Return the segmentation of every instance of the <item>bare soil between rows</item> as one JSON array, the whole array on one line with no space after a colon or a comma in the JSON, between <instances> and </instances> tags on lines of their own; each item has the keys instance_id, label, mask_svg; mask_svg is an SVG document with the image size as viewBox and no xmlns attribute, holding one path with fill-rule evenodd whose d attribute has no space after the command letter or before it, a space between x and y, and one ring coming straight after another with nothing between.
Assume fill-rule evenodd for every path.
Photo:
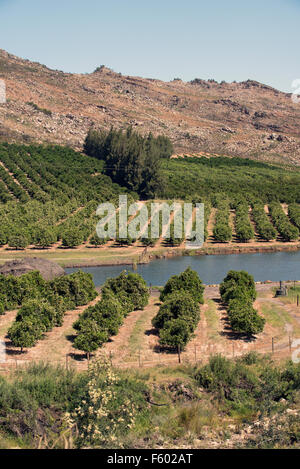
<instances>
[{"instance_id":1,"label":"bare soil between rows","mask_svg":"<svg viewBox=\"0 0 300 469\"><path fill-rule=\"evenodd\" d=\"M273 355L274 359L281 360L291 358L293 351L292 344L295 339L300 338L300 308L290 299L274 298L274 288L279 285L275 283L262 283L256 285L258 297L254 305L262 316L267 320L264 332L251 340L233 332L228 323L226 310L220 298L218 286L205 286L205 303L200 308L201 318L193 338L181 354L181 363L197 364L207 362L211 355L219 353L230 358L240 356L252 351L260 353ZM111 338L94 356L104 354L109 357L114 366L122 368L131 368L163 366L173 366L179 363L179 358L177 354L161 348L157 331L152 327L152 318L157 314L160 304L158 292L153 291L148 304L143 310L131 312L125 319L117 335ZM6 336L7 330L15 319L16 311L11 311L0 317L0 339L6 346L6 361L0 364L0 372L7 372L14 368L34 362L42 361L65 367L71 367L77 370L87 370L88 362L84 353L73 349L73 341L75 334L72 324L88 305L66 313L63 326L52 330L34 347L22 353L11 345L9 340Z\"/></svg>"}]
</instances>

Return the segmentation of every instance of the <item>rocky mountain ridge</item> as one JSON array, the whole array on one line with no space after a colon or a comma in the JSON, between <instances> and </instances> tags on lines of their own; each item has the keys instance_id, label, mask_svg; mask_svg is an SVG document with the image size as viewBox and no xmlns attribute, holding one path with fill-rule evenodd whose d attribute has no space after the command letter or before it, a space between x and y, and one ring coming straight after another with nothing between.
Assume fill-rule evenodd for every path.
<instances>
[{"instance_id":1,"label":"rocky mountain ridge","mask_svg":"<svg viewBox=\"0 0 300 469\"><path fill-rule=\"evenodd\" d=\"M300 104L293 103L291 95L252 80L239 83L229 83L198 79L186 83L179 79L168 82L153 79L125 76L101 65L91 74L72 74L50 69L43 65L19 58L0 49L0 78L6 82L7 102L0 105L0 139L4 141L57 143L80 149L90 126L98 128L123 128L130 125L142 133L164 134L170 137L178 154L234 155L289 164L300 164Z\"/></svg>"}]
</instances>

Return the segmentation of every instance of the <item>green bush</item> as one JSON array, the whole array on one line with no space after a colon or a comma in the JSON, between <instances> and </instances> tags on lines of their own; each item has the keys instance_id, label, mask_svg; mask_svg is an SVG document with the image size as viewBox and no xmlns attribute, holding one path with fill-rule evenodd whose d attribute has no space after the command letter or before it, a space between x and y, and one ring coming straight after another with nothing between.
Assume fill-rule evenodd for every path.
<instances>
[{"instance_id":1,"label":"green bush","mask_svg":"<svg viewBox=\"0 0 300 469\"><path fill-rule=\"evenodd\" d=\"M203 304L204 300L203 296L204 288L203 284L196 271L193 271L189 266L184 272L178 275L174 275L168 280L162 291L160 295L160 301L166 301L167 297L175 292L182 290L186 292L189 292L193 299L199 303Z\"/></svg>"},{"instance_id":2,"label":"green bush","mask_svg":"<svg viewBox=\"0 0 300 469\"><path fill-rule=\"evenodd\" d=\"M228 319L233 331L251 336L262 332L265 324L265 319L261 317L253 307L253 302L256 298L256 292L254 278L245 271L230 271L220 286L220 292L223 302L227 304L228 312Z\"/></svg>"},{"instance_id":3,"label":"green bush","mask_svg":"<svg viewBox=\"0 0 300 469\"><path fill-rule=\"evenodd\" d=\"M80 331L85 324L86 320L93 320L99 327L101 331L106 331L109 337L117 334L118 331L123 322L124 316L122 312L122 307L118 300L114 298L103 298L94 306L88 308L80 315L78 319L73 325L74 329Z\"/></svg>"},{"instance_id":4,"label":"green bush","mask_svg":"<svg viewBox=\"0 0 300 469\"><path fill-rule=\"evenodd\" d=\"M41 330L49 331L60 322L60 318L57 318L57 314L54 308L48 303L46 301L33 299L26 302L22 306L18 312L16 317L16 321L19 322L23 321L26 318L30 318L34 322L40 325Z\"/></svg>"},{"instance_id":5,"label":"green bush","mask_svg":"<svg viewBox=\"0 0 300 469\"><path fill-rule=\"evenodd\" d=\"M256 292L254 278L248 272L244 271L235 271L231 270L233 271L229 271L223 282L221 283L220 288L220 292L222 300L227 304L230 299L232 299L236 296L231 292L238 288L237 292L237 296L243 295L240 289L243 289L245 292L245 296L250 298L253 302L256 298Z\"/></svg>"},{"instance_id":6,"label":"green bush","mask_svg":"<svg viewBox=\"0 0 300 469\"><path fill-rule=\"evenodd\" d=\"M96 233L90 238L89 243L92 245L96 247L104 245L108 242L108 239L106 238L100 238Z\"/></svg>"},{"instance_id":7,"label":"green bush","mask_svg":"<svg viewBox=\"0 0 300 469\"><path fill-rule=\"evenodd\" d=\"M285 214L281 205L279 202L272 202L269 206L270 215L275 226L284 241L291 241L299 239L299 229L290 222L286 214Z\"/></svg>"},{"instance_id":8,"label":"green bush","mask_svg":"<svg viewBox=\"0 0 300 469\"><path fill-rule=\"evenodd\" d=\"M23 349L33 347L42 337L45 329L41 321L37 321L32 317L26 317L21 321L17 321L12 324L9 329L7 335L11 341L13 346L21 348L21 352L23 352Z\"/></svg>"},{"instance_id":9,"label":"green bush","mask_svg":"<svg viewBox=\"0 0 300 469\"><path fill-rule=\"evenodd\" d=\"M77 228L71 228L69 229L63 233L62 238L62 245L65 247L73 248L82 244L84 240L84 236L82 230L81 230Z\"/></svg>"},{"instance_id":10,"label":"green bush","mask_svg":"<svg viewBox=\"0 0 300 469\"><path fill-rule=\"evenodd\" d=\"M232 237L232 231L229 220L230 220L230 208L227 200L223 201L218 201L217 206L218 210L217 210L213 232L214 237L217 242L223 243L231 241Z\"/></svg>"},{"instance_id":11,"label":"green bush","mask_svg":"<svg viewBox=\"0 0 300 469\"><path fill-rule=\"evenodd\" d=\"M73 274L56 278L49 282L44 281L38 272L32 272L18 278L11 276L5 277L0 275L0 297L5 298L5 305L10 308L22 304L22 306L17 315L15 323L10 327L9 334L14 345L22 347L33 347L41 337L43 332L50 331L53 327L62 325L64 313L68 308L72 309L77 306L81 306L87 304L97 296L91 275L81 272L77 272Z\"/></svg>"},{"instance_id":12,"label":"green bush","mask_svg":"<svg viewBox=\"0 0 300 469\"><path fill-rule=\"evenodd\" d=\"M192 334L191 333L191 329L189 325L185 319L179 319L172 319L166 322L163 327L159 332L159 341L162 346L167 346L176 350L180 347L181 351L187 344L191 338Z\"/></svg>"},{"instance_id":13,"label":"green bush","mask_svg":"<svg viewBox=\"0 0 300 469\"><path fill-rule=\"evenodd\" d=\"M232 328L236 332L243 333L249 336L255 335L260 333L263 331L265 324L265 319L261 317L258 313L249 302L245 302L241 301L233 305L233 301L237 300L232 300L229 304L228 315L230 324Z\"/></svg>"},{"instance_id":14,"label":"green bush","mask_svg":"<svg viewBox=\"0 0 300 469\"><path fill-rule=\"evenodd\" d=\"M118 277L109 279L105 283L102 289L103 298L109 297L112 295L118 299L124 309L124 313L125 315L134 310L143 309L148 304L149 298L149 290L144 279L140 275L123 271Z\"/></svg>"},{"instance_id":15,"label":"green bush","mask_svg":"<svg viewBox=\"0 0 300 469\"><path fill-rule=\"evenodd\" d=\"M74 341L74 348L82 351L86 352L88 357L89 357L91 353L97 350L103 343L107 342L109 336L107 330L101 330L96 321L90 319L86 319L80 328L79 332Z\"/></svg>"},{"instance_id":16,"label":"green bush","mask_svg":"<svg viewBox=\"0 0 300 469\"><path fill-rule=\"evenodd\" d=\"M92 275L81 271L79 271L72 274L55 278L55 279L49 282L49 287L53 293L62 297L65 298L67 304L70 309L72 309L77 306L82 306L88 303L96 298L97 294L93 281Z\"/></svg>"},{"instance_id":17,"label":"green bush","mask_svg":"<svg viewBox=\"0 0 300 469\"><path fill-rule=\"evenodd\" d=\"M249 209L248 204L240 203L236 209L235 226L237 239L241 242L247 242L254 238L254 231L251 223L249 217Z\"/></svg>"},{"instance_id":18,"label":"green bush","mask_svg":"<svg viewBox=\"0 0 300 469\"><path fill-rule=\"evenodd\" d=\"M255 202L252 206L252 214L256 227L256 229L261 238L267 241L276 240L277 234L276 230L270 221L264 209L264 205L260 202Z\"/></svg>"},{"instance_id":19,"label":"green bush","mask_svg":"<svg viewBox=\"0 0 300 469\"><path fill-rule=\"evenodd\" d=\"M189 292L184 292L183 290L175 292L167 297L166 301L161 305L159 311L152 321L152 325L157 329L161 329L165 327L166 323L174 319L181 319L186 321L191 333L193 332L197 325L200 319L200 314L199 305L193 298Z\"/></svg>"}]
</instances>

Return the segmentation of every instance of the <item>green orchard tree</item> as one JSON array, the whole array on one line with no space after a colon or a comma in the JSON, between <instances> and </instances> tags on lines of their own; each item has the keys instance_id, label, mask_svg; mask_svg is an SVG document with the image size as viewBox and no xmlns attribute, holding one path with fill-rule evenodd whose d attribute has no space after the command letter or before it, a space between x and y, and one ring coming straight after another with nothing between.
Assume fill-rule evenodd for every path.
<instances>
[{"instance_id":1,"label":"green orchard tree","mask_svg":"<svg viewBox=\"0 0 300 469\"><path fill-rule=\"evenodd\" d=\"M83 327L81 327L79 333L75 339L74 343L74 347L79 350L84 351L87 355L88 360L91 353L96 351L103 343L107 342L109 337L107 331L102 331L94 320L86 320Z\"/></svg>"},{"instance_id":2,"label":"green orchard tree","mask_svg":"<svg viewBox=\"0 0 300 469\"><path fill-rule=\"evenodd\" d=\"M191 331L188 325L186 320L182 319L173 319L165 323L164 328L159 330L159 341L160 345L169 347L173 349L179 350L183 350L191 338Z\"/></svg>"},{"instance_id":3,"label":"green orchard tree","mask_svg":"<svg viewBox=\"0 0 300 469\"><path fill-rule=\"evenodd\" d=\"M39 324L32 320L32 318L28 317L21 321L16 322L12 324L8 331L8 337L11 341L13 346L20 347L22 353L24 348L30 348L34 346L42 337L43 332L42 331Z\"/></svg>"},{"instance_id":4,"label":"green orchard tree","mask_svg":"<svg viewBox=\"0 0 300 469\"><path fill-rule=\"evenodd\" d=\"M167 282L162 291L160 296L160 300L163 301L171 294L182 290L190 293L193 299L197 302L203 304L204 300L203 296L204 288L203 284L196 271L193 271L189 266L184 272L178 275L172 276Z\"/></svg>"}]
</instances>

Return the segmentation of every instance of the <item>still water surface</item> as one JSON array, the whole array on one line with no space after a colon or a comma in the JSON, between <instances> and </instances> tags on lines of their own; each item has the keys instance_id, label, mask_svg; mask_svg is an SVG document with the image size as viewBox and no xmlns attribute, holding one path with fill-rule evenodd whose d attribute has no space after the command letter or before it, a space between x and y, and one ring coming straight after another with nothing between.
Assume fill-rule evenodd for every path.
<instances>
[{"instance_id":1,"label":"still water surface","mask_svg":"<svg viewBox=\"0 0 300 469\"><path fill-rule=\"evenodd\" d=\"M300 280L300 251L295 252L287 252L227 255L193 256L177 257L166 259L161 259L155 260L148 264L138 265L136 272L142 275L148 285L163 286L170 276L181 273L189 266L193 269L197 271L200 277L205 284L217 284L221 282L229 270L245 270L254 276L255 281L261 281L270 280L274 281L285 280ZM120 266L110 266L88 267L80 269L92 274L96 286L102 285L107 278L117 276L121 271L126 270L133 271L131 266L118 265ZM76 268L70 268L65 270L69 273L80 270Z\"/></svg>"}]
</instances>

